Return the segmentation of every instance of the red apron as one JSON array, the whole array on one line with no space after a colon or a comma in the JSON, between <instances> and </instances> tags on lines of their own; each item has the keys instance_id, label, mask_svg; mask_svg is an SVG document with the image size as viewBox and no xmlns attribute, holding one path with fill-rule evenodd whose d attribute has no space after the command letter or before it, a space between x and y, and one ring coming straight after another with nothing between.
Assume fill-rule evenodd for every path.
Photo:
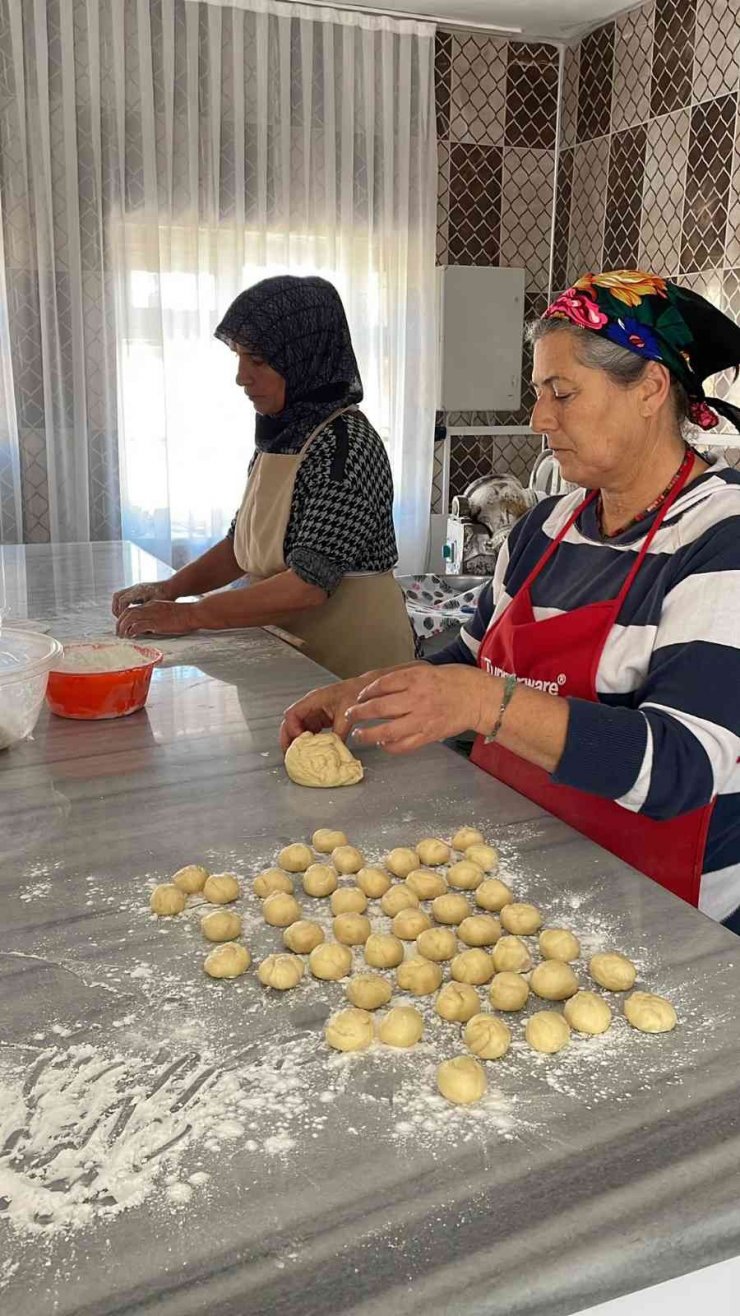
<instances>
[{"instance_id":1,"label":"red apron","mask_svg":"<svg viewBox=\"0 0 740 1316\"><path fill-rule=\"evenodd\" d=\"M477 737L471 761L688 902L697 906L705 845L714 802L674 819L657 821L585 791L553 782L548 773L498 744L485 744L483 736ZM531 599L530 587L586 505L595 498L597 490L588 494L550 545L498 620L488 628L477 659L480 667L497 677L515 673L520 681L562 696L598 701L596 675L603 648L656 532L687 481L693 463L692 459L662 507L617 598L581 607L548 619L535 621Z\"/></svg>"}]
</instances>

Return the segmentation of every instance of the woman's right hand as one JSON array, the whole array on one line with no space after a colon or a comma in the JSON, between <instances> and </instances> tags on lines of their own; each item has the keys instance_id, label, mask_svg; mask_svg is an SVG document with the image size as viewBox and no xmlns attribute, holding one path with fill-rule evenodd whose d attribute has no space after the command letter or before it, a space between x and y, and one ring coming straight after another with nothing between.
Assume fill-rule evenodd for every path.
<instances>
[{"instance_id":1,"label":"woman's right hand","mask_svg":"<svg viewBox=\"0 0 740 1316\"><path fill-rule=\"evenodd\" d=\"M330 728L344 740L352 728L346 717L346 711L356 703L360 693L372 678L369 673L358 677L338 682L312 691L286 709L280 731L280 747L285 752L293 741L306 730L315 734Z\"/></svg>"},{"instance_id":2,"label":"woman's right hand","mask_svg":"<svg viewBox=\"0 0 740 1316\"><path fill-rule=\"evenodd\" d=\"M168 581L160 581L156 582L143 582L118 591L112 597L112 612L115 617L120 617L129 606L146 603L158 600L173 601Z\"/></svg>"}]
</instances>

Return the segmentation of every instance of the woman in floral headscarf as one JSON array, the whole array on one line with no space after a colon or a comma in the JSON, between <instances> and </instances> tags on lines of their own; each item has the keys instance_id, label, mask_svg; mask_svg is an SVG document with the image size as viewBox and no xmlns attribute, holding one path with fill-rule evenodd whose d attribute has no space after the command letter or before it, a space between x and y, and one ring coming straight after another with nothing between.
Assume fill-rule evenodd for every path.
<instances>
[{"instance_id":1,"label":"woman in floral headscarf","mask_svg":"<svg viewBox=\"0 0 740 1316\"><path fill-rule=\"evenodd\" d=\"M740 362L740 328L699 295L647 272L624 270L585 276L558 298L531 329L536 395L531 426L544 434L574 492L544 500L513 527L498 560L496 575L458 641L431 662L365 676L308 696L286 712L282 742L321 722L346 730L376 719L376 726L355 731L358 742L400 753L471 728L479 733L472 760L703 911L740 931L740 473L696 451L683 437L684 421L712 429L721 413L740 430L740 411L725 400L705 397L704 379Z\"/></svg>"}]
</instances>

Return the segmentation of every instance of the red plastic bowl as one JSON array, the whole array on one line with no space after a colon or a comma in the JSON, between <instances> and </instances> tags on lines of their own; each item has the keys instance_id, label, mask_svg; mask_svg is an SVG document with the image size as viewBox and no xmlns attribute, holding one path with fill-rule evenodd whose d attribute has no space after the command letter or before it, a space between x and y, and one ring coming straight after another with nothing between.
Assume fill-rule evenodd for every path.
<instances>
[{"instance_id":1,"label":"red plastic bowl","mask_svg":"<svg viewBox=\"0 0 740 1316\"><path fill-rule=\"evenodd\" d=\"M155 647L135 644L136 651L147 661L135 667L112 671L75 673L50 671L46 694L47 702L52 712L61 717L92 720L122 717L140 710L146 703L154 667L162 661L164 655ZM96 644L72 646L67 648L106 648L110 645Z\"/></svg>"}]
</instances>

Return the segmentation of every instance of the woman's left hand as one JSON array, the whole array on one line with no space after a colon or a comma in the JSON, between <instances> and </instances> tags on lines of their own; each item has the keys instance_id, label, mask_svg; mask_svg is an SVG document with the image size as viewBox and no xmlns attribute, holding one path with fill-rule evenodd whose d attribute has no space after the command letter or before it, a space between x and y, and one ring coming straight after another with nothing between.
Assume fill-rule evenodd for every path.
<instances>
[{"instance_id":1,"label":"woman's left hand","mask_svg":"<svg viewBox=\"0 0 740 1316\"><path fill-rule=\"evenodd\" d=\"M487 701L491 698L491 678L476 668L459 664L438 666L420 663L388 674L373 682L362 691L346 715L354 727L354 740L359 745L380 745L390 753L406 753L453 736L467 730L480 731ZM380 725L364 729L356 725L369 720L380 720Z\"/></svg>"},{"instance_id":2,"label":"woman's left hand","mask_svg":"<svg viewBox=\"0 0 740 1316\"><path fill-rule=\"evenodd\" d=\"M116 630L118 637L133 638L146 634L163 635L179 635L186 634L198 629L198 622L196 616L196 606L192 604L163 601L157 601L137 606L129 606L118 620Z\"/></svg>"}]
</instances>

